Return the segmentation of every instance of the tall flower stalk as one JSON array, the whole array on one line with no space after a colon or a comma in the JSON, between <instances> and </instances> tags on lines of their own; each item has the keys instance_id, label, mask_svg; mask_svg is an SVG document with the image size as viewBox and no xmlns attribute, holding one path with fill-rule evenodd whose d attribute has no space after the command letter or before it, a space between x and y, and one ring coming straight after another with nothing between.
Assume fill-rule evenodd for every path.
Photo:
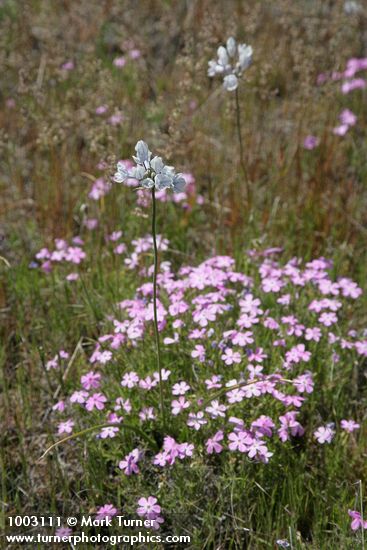
<instances>
[{"instance_id":1,"label":"tall flower stalk","mask_svg":"<svg viewBox=\"0 0 367 550\"><path fill-rule=\"evenodd\" d=\"M152 232L154 256L153 288L153 302L154 324L155 341L156 347L157 363L159 375L160 406L163 426L165 427L166 423L164 404L163 385L162 375L160 343L157 313L157 284L158 262L158 252L156 234L156 208L155 187L152 187L151 191L152 201Z\"/></svg>"},{"instance_id":2,"label":"tall flower stalk","mask_svg":"<svg viewBox=\"0 0 367 550\"><path fill-rule=\"evenodd\" d=\"M239 84L239 79L242 74L252 63L253 50L251 46L244 44L238 44L234 38L230 37L227 41L225 46L220 46L217 51L217 59L209 61L208 66L208 77L223 76L223 87L230 92L235 91L236 123L240 157L240 164L246 187L247 200L250 201L250 191L248 174L244 157L244 153L242 135L241 119L238 88Z\"/></svg>"},{"instance_id":3,"label":"tall flower stalk","mask_svg":"<svg viewBox=\"0 0 367 550\"><path fill-rule=\"evenodd\" d=\"M157 286L158 264L158 252L156 226L156 199L155 194L156 190L170 189L174 192L182 192L186 183L181 173L176 173L173 167L164 164L162 158L157 156L152 157L152 154L147 145L143 140L137 142L135 149L137 155L132 157L137 165L130 170L126 168L125 164L120 161L117 165L117 171L113 177L116 182L121 183L132 178L138 181L142 189L151 189L152 205L152 232L154 256L153 289L153 313L156 353L159 378L160 409L163 427L166 428L166 419L164 401L161 352L160 345L159 330L157 308Z\"/></svg>"},{"instance_id":4,"label":"tall flower stalk","mask_svg":"<svg viewBox=\"0 0 367 550\"><path fill-rule=\"evenodd\" d=\"M239 92L237 87L235 91L236 120L237 133L238 139L240 159L240 164L245 182L247 199L250 203L250 190L248 173L244 157L244 153L242 137L242 133L241 116L239 100Z\"/></svg>"}]
</instances>

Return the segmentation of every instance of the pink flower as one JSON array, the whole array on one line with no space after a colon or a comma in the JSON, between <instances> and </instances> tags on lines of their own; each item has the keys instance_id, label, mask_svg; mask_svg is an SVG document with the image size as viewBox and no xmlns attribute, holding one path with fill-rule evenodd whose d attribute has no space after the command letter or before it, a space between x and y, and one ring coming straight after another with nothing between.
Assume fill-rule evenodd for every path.
<instances>
[{"instance_id":1,"label":"pink flower","mask_svg":"<svg viewBox=\"0 0 367 550\"><path fill-rule=\"evenodd\" d=\"M346 124L341 124L333 129L333 133L336 135L343 136L348 132L349 128L350 127Z\"/></svg>"},{"instance_id":2,"label":"pink flower","mask_svg":"<svg viewBox=\"0 0 367 550\"><path fill-rule=\"evenodd\" d=\"M172 412L173 415L177 415L185 409L186 409L190 406L190 402L186 400L184 396L180 396L177 400L173 400L171 404Z\"/></svg>"},{"instance_id":3,"label":"pink flower","mask_svg":"<svg viewBox=\"0 0 367 550\"><path fill-rule=\"evenodd\" d=\"M60 435L64 433L70 434L73 431L74 421L70 419L66 421L59 423L58 428L58 435Z\"/></svg>"},{"instance_id":4,"label":"pink flower","mask_svg":"<svg viewBox=\"0 0 367 550\"><path fill-rule=\"evenodd\" d=\"M204 346L200 345L196 345L194 349L191 353L191 357L196 358L201 362L204 362L205 360L205 350Z\"/></svg>"},{"instance_id":5,"label":"pink flower","mask_svg":"<svg viewBox=\"0 0 367 550\"><path fill-rule=\"evenodd\" d=\"M224 436L222 431L218 431L213 437L208 439L206 442L206 450L208 454L212 454L214 453L218 454L223 450L223 446L218 442L222 441Z\"/></svg>"},{"instance_id":6,"label":"pink flower","mask_svg":"<svg viewBox=\"0 0 367 550\"><path fill-rule=\"evenodd\" d=\"M106 113L108 110L108 106L106 105L100 105L95 109L95 113L98 115L102 115Z\"/></svg>"},{"instance_id":7,"label":"pink flower","mask_svg":"<svg viewBox=\"0 0 367 550\"><path fill-rule=\"evenodd\" d=\"M348 126L353 126L355 125L357 121L357 117L356 116L352 111L348 109L344 109L341 113L339 117L342 124L344 124Z\"/></svg>"},{"instance_id":8,"label":"pink flower","mask_svg":"<svg viewBox=\"0 0 367 550\"><path fill-rule=\"evenodd\" d=\"M155 519L159 515L161 511L161 507L157 502L157 497L150 496L147 498L143 497L138 500L138 504L139 506L136 511L139 516L147 517L145 518L149 519Z\"/></svg>"},{"instance_id":9,"label":"pink flower","mask_svg":"<svg viewBox=\"0 0 367 550\"><path fill-rule=\"evenodd\" d=\"M72 273L71 273L66 276L66 280L70 282L75 281L79 279L79 274L74 272Z\"/></svg>"},{"instance_id":10,"label":"pink flower","mask_svg":"<svg viewBox=\"0 0 367 550\"><path fill-rule=\"evenodd\" d=\"M232 432L227 436L230 441L228 448L233 451L237 450L243 453L247 452L250 444L252 445L253 439L248 433L243 431L237 432Z\"/></svg>"},{"instance_id":11,"label":"pink flower","mask_svg":"<svg viewBox=\"0 0 367 550\"><path fill-rule=\"evenodd\" d=\"M200 426L207 424L207 420L205 420L203 411L199 411L198 413L189 413L187 423L188 426L193 428L197 431L202 427Z\"/></svg>"},{"instance_id":12,"label":"pink flower","mask_svg":"<svg viewBox=\"0 0 367 550\"><path fill-rule=\"evenodd\" d=\"M130 49L129 55L131 59L136 59L140 58L141 54L140 50L138 49L132 49L131 51Z\"/></svg>"},{"instance_id":13,"label":"pink flower","mask_svg":"<svg viewBox=\"0 0 367 550\"><path fill-rule=\"evenodd\" d=\"M235 363L237 363L237 364L241 362L241 356L239 352L234 352L232 348L226 348L221 356L221 358L225 363L227 365L231 365Z\"/></svg>"},{"instance_id":14,"label":"pink flower","mask_svg":"<svg viewBox=\"0 0 367 550\"><path fill-rule=\"evenodd\" d=\"M352 519L351 525L351 529L354 531L360 529L358 528L367 529L367 521L362 519L361 513L357 511L352 510L348 510L348 514Z\"/></svg>"},{"instance_id":15,"label":"pink flower","mask_svg":"<svg viewBox=\"0 0 367 550\"><path fill-rule=\"evenodd\" d=\"M123 378L121 382L121 386L129 388L134 388L132 387L136 386L139 381L139 378L136 372L132 371L133 372L126 373Z\"/></svg>"},{"instance_id":16,"label":"pink flower","mask_svg":"<svg viewBox=\"0 0 367 550\"><path fill-rule=\"evenodd\" d=\"M72 529L68 527L60 527L55 531L55 535L61 538L61 539L65 537L66 538L70 537L72 533Z\"/></svg>"},{"instance_id":17,"label":"pink flower","mask_svg":"<svg viewBox=\"0 0 367 550\"><path fill-rule=\"evenodd\" d=\"M319 145L319 138L316 138L318 137L312 135L308 135L304 140L303 144L304 148L308 150L312 150L313 149Z\"/></svg>"},{"instance_id":18,"label":"pink flower","mask_svg":"<svg viewBox=\"0 0 367 550\"><path fill-rule=\"evenodd\" d=\"M86 257L86 253L79 247L69 247L66 252L65 259L66 261L71 262L75 264L79 264Z\"/></svg>"},{"instance_id":19,"label":"pink flower","mask_svg":"<svg viewBox=\"0 0 367 550\"><path fill-rule=\"evenodd\" d=\"M110 518L114 516L118 513L118 510L111 504L105 504L105 505L101 507L97 510L96 517L97 520L101 520L105 518Z\"/></svg>"},{"instance_id":20,"label":"pink flower","mask_svg":"<svg viewBox=\"0 0 367 550\"><path fill-rule=\"evenodd\" d=\"M125 475L137 474L139 473L139 469L137 465L138 462L140 458L140 454L139 449L136 448L127 455L125 457L122 461L119 462L119 468L124 471Z\"/></svg>"},{"instance_id":21,"label":"pink flower","mask_svg":"<svg viewBox=\"0 0 367 550\"><path fill-rule=\"evenodd\" d=\"M95 407L97 410L103 410L107 401L107 398L101 393L95 393L87 399L86 404L86 408L88 411L92 411Z\"/></svg>"},{"instance_id":22,"label":"pink flower","mask_svg":"<svg viewBox=\"0 0 367 550\"><path fill-rule=\"evenodd\" d=\"M85 390L96 389L100 386L101 374L93 371L91 371L81 377L81 383L83 387Z\"/></svg>"},{"instance_id":23,"label":"pink flower","mask_svg":"<svg viewBox=\"0 0 367 550\"><path fill-rule=\"evenodd\" d=\"M77 403L81 404L85 402L88 397L88 392L81 390L79 391L75 391L70 397L70 402L73 403Z\"/></svg>"},{"instance_id":24,"label":"pink flower","mask_svg":"<svg viewBox=\"0 0 367 550\"><path fill-rule=\"evenodd\" d=\"M341 422L340 424L342 429L349 433L351 433L356 430L360 428L360 424L356 422L353 420L341 420Z\"/></svg>"},{"instance_id":25,"label":"pink flower","mask_svg":"<svg viewBox=\"0 0 367 550\"><path fill-rule=\"evenodd\" d=\"M124 67L126 63L126 60L124 56L121 56L114 59L113 64L115 67L120 68Z\"/></svg>"},{"instance_id":26,"label":"pink flower","mask_svg":"<svg viewBox=\"0 0 367 550\"><path fill-rule=\"evenodd\" d=\"M174 384L174 386L172 388L172 394L175 395L183 395L188 391L190 390L190 386L184 381L181 381L181 382Z\"/></svg>"},{"instance_id":27,"label":"pink flower","mask_svg":"<svg viewBox=\"0 0 367 550\"><path fill-rule=\"evenodd\" d=\"M74 69L75 67L74 62L71 60L70 60L66 62L61 66L61 70L62 69L66 71L70 71Z\"/></svg>"},{"instance_id":28,"label":"pink flower","mask_svg":"<svg viewBox=\"0 0 367 550\"><path fill-rule=\"evenodd\" d=\"M102 429L99 435L100 439L114 438L117 434L119 430L119 428L111 426L110 426L102 428Z\"/></svg>"},{"instance_id":29,"label":"pink flower","mask_svg":"<svg viewBox=\"0 0 367 550\"><path fill-rule=\"evenodd\" d=\"M322 426L317 429L314 433L315 438L317 439L318 443L322 444L327 443L331 443L332 439L334 438L335 432L332 428L332 425L328 425L326 426Z\"/></svg>"}]
</instances>

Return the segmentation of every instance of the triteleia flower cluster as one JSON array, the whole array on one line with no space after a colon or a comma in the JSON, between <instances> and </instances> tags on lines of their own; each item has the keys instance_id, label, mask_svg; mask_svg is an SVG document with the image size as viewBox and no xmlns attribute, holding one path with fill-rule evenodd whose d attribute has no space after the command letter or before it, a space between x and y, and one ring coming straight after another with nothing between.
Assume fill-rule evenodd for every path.
<instances>
[{"instance_id":1,"label":"triteleia flower cluster","mask_svg":"<svg viewBox=\"0 0 367 550\"><path fill-rule=\"evenodd\" d=\"M117 171L114 176L114 181L120 183L124 182L131 178L136 179L143 188L152 189L159 191L166 189L171 189L175 192L182 192L186 184L184 177L180 173L176 173L174 167L165 165L161 157L155 155L152 159L152 154L147 145L143 140L137 142L135 149L137 155L132 157L137 165L130 169L126 167L125 163L119 162L117 165Z\"/></svg>"},{"instance_id":2,"label":"triteleia flower cluster","mask_svg":"<svg viewBox=\"0 0 367 550\"><path fill-rule=\"evenodd\" d=\"M209 61L208 66L208 77L223 76L223 86L228 91L233 91L237 89L239 81L239 78L246 69L251 65L253 57L253 50L251 46L244 44L237 44L235 38L231 37L227 39L226 46L220 46L217 51L217 59Z\"/></svg>"}]
</instances>

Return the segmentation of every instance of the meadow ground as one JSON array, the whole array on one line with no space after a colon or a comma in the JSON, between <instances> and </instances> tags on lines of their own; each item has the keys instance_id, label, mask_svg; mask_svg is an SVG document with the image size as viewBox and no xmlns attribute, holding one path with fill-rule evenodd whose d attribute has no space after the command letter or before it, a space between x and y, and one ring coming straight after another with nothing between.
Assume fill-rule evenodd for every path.
<instances>
[{"instance_id":1,"label":"meadow ground","mask_svg":"<svg viewBox=\"0 0 367 550\"><path fill-rule=\"evenodd\" d=\"M155 520L159 537L189 535L190 543L140 543L134 547L213 549L247 548L352 549L365 547L366 466L367 326L366 317L367 229L367 6L365 2L267 0L144 0L140 2L111 0L0 0L1 83L0 96L0 288L1 524L8 527L9 515L38 515L112 517L117 513ZM161 351L161 370L157 365L153 299L152 195L150 189L137 189L136 179L117 184L113 178L118 160L128 167L140 139L185 177L184 192L157 191L158 271L157 326ZM208 78L208 63L230 36L253 47L252 65L242 73L236 91L222 87L222 76ZM86 534L122 534L122 530L90 527ZM110 548L107 542L75 545L69 540L64 547ZM17 548L1 535L1 548ZM36 533L27 527L13 532ZM80 534L78 527L63 534Z\"/></svg>"}]
</instances>

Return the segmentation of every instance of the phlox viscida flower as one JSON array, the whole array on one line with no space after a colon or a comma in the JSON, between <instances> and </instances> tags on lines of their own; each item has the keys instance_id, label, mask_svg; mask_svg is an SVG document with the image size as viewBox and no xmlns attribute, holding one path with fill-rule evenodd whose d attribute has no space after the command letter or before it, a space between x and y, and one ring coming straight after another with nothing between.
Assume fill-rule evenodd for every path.
<instances>
[{"instance_id":1,"label":"phlox viscida flower","mask_svg":"<svg viewBox=\"0 0 367 550\"><path fill-rule=\"evenodd\" d=\"M59 423L58 428L58 435L60 435L64 433L69 434L71 434L73 430L74 422L74 421L70 419L66 421Z\"/></svg>"},{"instance_id":2,"label":"phlox viscida flower","mask_svg":"<svg viewBox=\"0 0 367 550\"><path fill-rule=\"evenodd\" d=\"M342 421L341 419L340 425L343 430L349 433L351 433L356 430L360 428L360 424L356 422L353 420L347 420L343 419Z\"/></svg>"},{"instance_id":3,"label":"phlox viscida flower","mask_svg":"<svg viewBox=\"0 0 367 550\"><path fill-rule=\"evenodd\" d=\"M112 504L106 504L97 509L96 518L97 520L101 520L105 518L110 518L116 515L117 515L118 511Z\"/></svg>"},{"instance_id":4,"label":"phlox viscida flower","mask_svg":"<svg viewBox=\"0 0 367 550\"><path fill-rule=\"evenodd\" d=\"M207 424L207 420L204 418L204 414L201 410L197 413L189 413L187 423L188 426L196 430L196 431L200 430L201 426Z\"/></svg>"},{"instance_id":5,"label":"phlox viscida flower","mask_svg":"<svg viewBox=\"0 0 367 550\"><path fill-rule=\"evenodd\" d=\"M306 136L303 143L303 147L308 150L311 150L318 146L320 141L318 137L311 135L307 135L309 136Z\"/></svg>"},{"instance_id":6,"label":"phlox viscida flower","mask_svg":"<svg viewBox=\"0 0 367 550\"><path fill-rule=\"evenodd\" d=\"M61 538L62 540L63 538L68 539L72 534L72 529L68 527L60 527L55 531L55 535Z\"/></svg>"},{"instance_id":7,"label":"phlox viscida flower","mask_svg":"<svg viewBox=\"0 0 367 550\"><path fill-rule=\"evenodd\" d=\"M352 519L351 525L350 525L352 530L355 531L361 528L362 529L367 529L367 520L363 520L360 512L353 510L348 510L348 514Z\"/></svg>"},{"instance_id":8,"label":"phlox viscida flower","mask_svg":"<svg viewBox=\"0 0 367 550\"><path fill-rule=\"evenodd\" d=\"M83 387L85 390L96 389L100 387L101 374L93 371L91 371L81 377L81 383Z\"/></svg>"},{"instance_id":9,"label":"phlox viscida flower","mask_svg":"<svg viewBox=\"0 0 367 550\"><path fill-rule=\"evenodd\" d=\"M140 470L139 469L137 464L141 457L139 449L136 448L127 455L125 457L122 461L119 462L119 467L125 474L125 475L129 476L132 474L138 474Z\"/></svg>"},{"instance_id":10,"label":"phlox viscida flower","mask_svg":"<svg viewBox=\"0 0 367 550\"><path fill-rule=\"evenodd\" d=\"M260 439L255 439L249 444L247 452L249 458L253 458L258 459L265 463L267 463L269 459L273 454L273 453L269 451L265 443Z\"/></svg>"},{"instance_id":11,"label":"phlox viscida flower","mask_svg":"<svg viewBox=\"0 0 367 550\"><path fill-rule=\"evenodd\" d=\"M88 411L92 411L95 407L98 410L102 410L105 408L105 404L107 400L106 396L101 393L93 393L87 400L85 406Z\"/></svg>"},{"instance_id":12,"label":"phlox viscida flower","mask_svg":"<svg viewBox=\"0 0 367 550\"><path fill-rule=\"evenodd\" d=\"M115 67L120 68L124 67L126 63L126 60L124 56L119 56L114 59L113 64Z\"/></svg>"},{"instance_id":13,"label":"phlox viscida flower","mask_svg":"<svg viewBox=\"0 0 367 550\"><path fill-rule=\"evenodd\" d=\"M260 436L262 435L270 437L272 436L272 431L274 427L275 429L275 425L273 421L269 416L261 415L259 418L252 422L251 427L252 430L254 430L256 435Z\"/></svg>"},{"instance_id":14,"label":"phlox viscida flower","mask_svg":"<svg viewBox=\"0 0 367 550\"><path fill-rule=\"evenodd\" d=\"M123 377L123 378L121 382L121 386L126 387L130 389L136 386L139 382L139 377L136 372L132 371L133 372L126 373Z\"/></svg>"},{"instance_id":15,"label":"phlox viscida flower","mask_svg":"<svg viewBox=\"0 0 367 550\"><path fill-rule=\"evenodd\" d=\"M205 349L203 345L197 344L194 349L191 353L191 357L197 359L199 360L197 361L203 362L205 361L206 353Z\"/></svg>"},{"instance_id":16,"label":"phlox viscida flower","mask_svg":"<svg viewBox=\"0 0 367 550\"><path fill-rule=\"evenodd\" d=\"M112 426L108 426L103 428L102 429L99 435L100 439L115 438L119 430L119 428Z\"/></svg>"},{"instance_id":17,"label":"phlox viscida flower","mask_svg":"<svg viewBox=\"0 0 367 550\"><path fill-rule=\"evenodd\" d=\"M234 432L229 433L228 438L230 442L227 447L232 451L236 451L237 450L242 453L246 453L248 451L249 447L253 442L253 438L248 432L244 431L240 431Z\"/></svg>"},{"instance_id":18,"label":"phlox viscida flower","mask_svg":"<svg viewBox=\"0 0 367 550\"><path fill-rule=\"evenodd\" d=\"M173 415L177 415L183 411L185 409L189 408L190 406L190 402L186 400L184 396L180 396L177 400L173 400L171 404L172 411L171 411Z\"/></svg>"},{"instance_id":19,"label":"phlox viscida flower","mask_svg":"<svg viewBox=\"0 0 367 550\"><path fill-rule=\"evenodd\" d=\"M77 403L81 404L85 403L85 402L89 395L87 391L81 390L73 392L73 393L70 397L70 402L73 403Z\"/></svg>"},{"instance_id":20,"label":"phlox viscida flower","mask_svg":"<svg viewBox=\"0 0 367 550\"><path fill-rule=\"evenodd\" d=\"M156 418L155 412L153 407L144 407L139 413L139 417L141 421L155 420Z\"/></svg>"},{"instance_id":21,"label":"phlox viscida flower","mask_svg":"<svg viewBox=\"0 0 367 550\"><path fill-rule=\"evenodd\" d=\"M60 412L63 412L65 409L65 402L61 400L62 401L57 402L52 408L52 410Z\"/></svg>"},{"instance_id":22,"label":"phlox viscida flower","mask_svg":"<svg viewBox=\"0 0 367 550\"><path fill-rule=\"evenodd\" d=\"M174 386L172 388L172 394L175 395L184 395L191 389L189 385L184 381L181 381L181 382L174 384Z\"/></svg>"},{"instance_id":23,"label":"phlox viscida flower","mask_svg":"<svg viewBox=\"0 0 367 550\"><path fill-rule=\"evenodd\" d=\"M208 390L211 389L218 389L222 387L222 385L220 381L222 378L222 376L220 375L213 375L210 379L206 379L205 382L206 385Z\"/></svg>"},{"instance_id":24,"label":"phlox viscida flower","mask_svg":"<svg viewBox=\"0 0 367 550\"><path fill-rule=\"evenodd\" d=\"M288 440L290 436L295 437L301 437L304 433L304 429L301 425L296 419L296 418L299 413L294 411L290 411L285 413L284 415L279 417L280 422L281 426L278 430L278 434L281 441L284 442Z\"/></svg>"},{"instance_id":25,"label":"phlox viscida flower","mask_svg":"<svg viewBox=\"0 0 367 550\"><path fill-rule=\"evenodd\" d=\"M118 397L115 401L116 405L115 403L114 410L116 411L122 409L128 414L132 411L132 407L129 399L123 399L122 397Z\"/></svg>"},{"instance_id":26,"label":"phlox viscida flower","mask_svg":"<svg viewBox=\"0 0 367 550\"><path fill-rule=\"evenodd\" d=\"M235 352L232 348L225 348L224 352L221 357L225 364L229 366L234 364L238 364L241 363L241 356L239 352Z\"/></svg>"},{"instance_id":27,"label":"phlox viscida flower","mask_svg":"<svg viewBox=\"0 0 367 550\"><path fill-rule=\"evenodd\" d=\"M160 506L157 502L157 497L150 496L147 498L143 497L138 500L139 507L136 511L139 516L143 516L149 519L153 519L160 514L161 510Z\"/></svg>"},{"instance_id":28,"label":"phlox viscida flower","mask_svg":"<svg viewBox=\"0 0 367 550\"><path fill-rule=\"evenodd\" d=\"M335 432L333 429L333 426L334 425L330 424L326 426L321 426L314 432L314 436L318 442L318 443L322 444L327 443L331 443L332 439L334 438Z\"/></svg>"},{"instance_id":29,"label":"phlox viscida flower","mask_svg":"<svg viewBox=\"0 0 367 550\"><path fill-rule=\"evenodd\" d=\"M226 43L226 46L220 46L217 51L217 59L209 61L208 66L208 77L223 76L223 86L228 91L233 91L237 89L238 85L238 79L247 68L251 65L253 56L253 50L251 46L244 44L237 44L235 39L233 37L229 37Z\"/></svg>"},{"instance_id":30,"label":"phlox viscida flower","mask_svg":"<svg viewBox=\"0 0 367 550\"><path fill-rule=\"evenodd\" d=\"M211 400L210 406L206 407L205 411L213 418L221 417L225 417L225 413L227 409L227 407L223 404L219 404L221 403L217 400L213 400L212 402Z\"/></svg>"},{"instance_id":31,"label":"phlox viscida flower","mask_svg":"<svg viewBox=\"0 0 367 550\"><path fill-rule=\"evenodd\" d=\"M223 446L219 442L222 441L224 437L223 431L218 431L213 437L208 439L205 444L206 446L206 450L208 454L212 454L214 453L218 454L223 450Z\"/></svg>"},{"instance_id":32,"label":"phlox viscida flower","mask_svg":"<svg viewBox=\"0 0 367 550\"><path fill-rule=\"evenodd\" d=\"M159 190L168 189L172 189L174 193L182 192L186 184L184 177L180 173L176 173L174 167L165 165L161 157L156 156L152 158L152 154L147 145L143 140L137 142L135 149L136 154L133 158L137 166L131 169L126 168L126 164L119 162L117 165L117 171L114 176L114 182L121 183L132 178L136 179L143 188Z\"/></svg>"},{"instance_id":33,"label":"phlox viscida flower","mask_svg":"<svg viewBox=\"0 0 367 550\"><path fill-rule=\"evenodd\" d=\"M361 78L356 78L349 80L345 81L342 85L341 90L343 94L347 94L354 90L358 89L362 89L366 88L367 84L365 79Z\"/></svg>"},{"instance_id":34,"label":"phlox viscida flower","mask_svg":"<svg viewBox=\"0 0 367 550\"><path fill-rule=\"evenodd\" d=\"M80 264L82 260L86 258L86 253L79 247L69 247L66 252L65 255L65 260L72 263L76 264Z\"/></svg>"}]
</instances>

